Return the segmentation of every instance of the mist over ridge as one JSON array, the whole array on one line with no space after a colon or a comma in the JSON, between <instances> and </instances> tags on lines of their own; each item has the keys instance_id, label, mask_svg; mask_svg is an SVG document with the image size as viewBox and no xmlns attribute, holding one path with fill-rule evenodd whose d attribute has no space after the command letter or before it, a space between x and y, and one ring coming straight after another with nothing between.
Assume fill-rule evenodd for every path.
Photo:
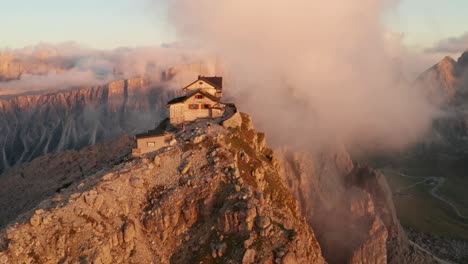
<instances>
[{"instance_id":1,"label":"mist over ridge","mask_svg":"<svg viewBox=\"0 0 468 264\"><path fill-rule=\"evenodd\" d=\"M363 1L357 4L353 1L274 1L224 1L204 0L195 2L187 0L177 0L170 3L170 17L182 41L214 53L224 62L228 80L237 102L242 108L251 113L277 144L291 144L307 148L339 143L363 150L397 150L416 142L424 135L437 111L426 99L424 92L414 87L400 75L401 66L397 60L406 52L398 40L388 40L388 31L382 23L382 17L397 1Z\"/></svg>"},{"instance_id":2,"label":"mist over ridge","mask_svg":"<svg viewBox=\"0 0 468 264\"><path fill-rule=\"evenodd\" d=\"M201 52L171 45L159 46L137 47L133 48L125 47L109 50L101 50L89 48L73 42L58 44L50 44L44 43L20 49L8 50L0 50L0 82L0 93L20 93L30 91L46 90L50 91L63 90L76 87L87 87L104 84L112 81L133 78L143 78L153 83L168 81L164 73L174 67L185 67L183 71L177 71L178 75L175 81L179 86L200 73L200 65L208 65L202 68L208 74L214 71L209 65L213 65L207 55ZM174 79L175 75L170 77Z\"/></svg>"}]
</instances>

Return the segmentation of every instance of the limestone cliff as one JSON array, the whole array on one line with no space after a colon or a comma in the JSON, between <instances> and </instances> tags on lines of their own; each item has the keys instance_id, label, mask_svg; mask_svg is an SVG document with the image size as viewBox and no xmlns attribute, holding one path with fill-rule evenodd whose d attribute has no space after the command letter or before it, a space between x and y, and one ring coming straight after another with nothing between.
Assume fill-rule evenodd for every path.
<instances>
[{"instance_id":1,"label":"limestone cliff","mask_svg":"<svg viewBox=\"0 0 468 264\"><path fill-rule=\"evenodd\" d=\"M318 154L301 153L285 150L277 153L281 176L286 179L291 190L299 200L301 208L309 223L315 231L325 259L330 263L435 263L433 257L416 249L408 240L398 221L392 199L392 195L384 177L381 173L354 163L343 147Z\"/></svg>"},{"instance_id":2,"label":"limestone cliff","mask_svg":"<svg viewBox=\"0 0 468 264\"><path fill-rule=\"evenodd\" d=\"M131 135L154 127L155 123L165 116L167 110L165 104L174 92L161 87L152 85L139 78L125 80L117 81L101 86L43 94L17 96L7 100L0 99L0 175L4 169L20 163L29 161L41 155L69 149L77 149L115 138L123 133Z\"/></svg>"},{"instance_id":3,"label":"limestone cliff","mask_svg":"<svg viewBox=\"0 0 468 264\"><path fill-rule=\"evenodd\" d=\"M7 228L0 243L0 263L325 263L313 231L302 215L298 203L279 176L276 163L271 151L265 146L265 134L254 131L249 117L243 115L241 124L231 124L229 130L212 122L198 122L176 132L177 144L141 158L125 160L75 180L39 204L34 210L22 215Z\"/></svg>"}]
</instances>

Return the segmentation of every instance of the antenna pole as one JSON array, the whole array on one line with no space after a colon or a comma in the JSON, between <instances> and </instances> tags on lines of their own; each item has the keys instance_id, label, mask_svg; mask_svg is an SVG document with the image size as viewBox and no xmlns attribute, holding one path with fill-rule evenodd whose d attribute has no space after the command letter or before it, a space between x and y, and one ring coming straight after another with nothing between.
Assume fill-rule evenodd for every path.
<instances>
[{"instance_id":1,"label":"antenna pole","mask_svg":"<svg viewBox=\"0 0 468 264\"><path fill-rule=\"evenodd\" d=\"M202 76L202 62L200 59L200 63L199 67L200 65L199 71L199 75Z\"/></svg>"}]
</instances>

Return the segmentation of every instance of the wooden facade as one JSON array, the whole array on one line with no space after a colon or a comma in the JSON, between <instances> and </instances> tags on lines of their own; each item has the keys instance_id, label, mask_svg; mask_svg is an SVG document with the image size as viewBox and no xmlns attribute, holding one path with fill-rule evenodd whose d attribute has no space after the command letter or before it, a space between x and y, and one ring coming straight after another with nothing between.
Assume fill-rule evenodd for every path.
<instances>
[{"instance_id":1,"label":"wooden facade","mask_svg":"<svg viewBox=\"0 0 468 264\"><path fill-rule=\"evenodd\" d=\"M194 121L198 119L209 118L215 118L222 117L224 113L224 106L217 100L210 94L200 91L198 91L186 97L182 100L174 102L169 104L170 112L170 123L174 125L178 125L185 122L189 122Z\"/></svg>"}]
</instances>

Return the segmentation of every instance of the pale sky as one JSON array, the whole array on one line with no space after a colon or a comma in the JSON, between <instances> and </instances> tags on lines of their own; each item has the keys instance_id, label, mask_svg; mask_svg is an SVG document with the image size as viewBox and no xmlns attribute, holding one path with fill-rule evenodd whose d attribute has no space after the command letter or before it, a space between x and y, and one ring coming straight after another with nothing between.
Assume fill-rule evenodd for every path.
<instances>
[{"instance_id":1,"label":"pale sky","mask_svg":"<svg viewBox=\"0 0 468 264\"><path fill-rule=\"evenodd\" d=\"M72 41L94 48L106 49L120 47L150 46L174 42L176 38L173 30L167 21L166 13L165 0L115 0L111 1L97 0L82 0L78 1L62 0L0 0L0 48L19 48L33 45L43 42L55 44ZM424 48L428 47L440 39L451 37L458 37L468 31L468 0L402 0L396 10L392 10L384 21L392 31L404 34L405 43L411 47Z\"/></svg>"},{"instance_id":2,"label":"pale sky","mask_svg":"<svg viewBox=\"0 0 468 264\"><path fill-rule=\"evenodd\" d=\"M34 45L40 42L55 44L72 41L94 48L100 48L105 49L125 46L129 47L140 46L151 46L174 41L174 36L167 22L164 3L155 4L148 0L80 0L76 1L66 0L0 0L0 48L17 48Z\"/></svg>"},{"instance_id":3,"label":"pale sky","mask_svg":"<svg viewBox=\"0 0 468 264\"><path fill-rule=\"evenodd\" d=\"M441 39L445 39L451 37L458 37L467 32L468 32L468 0L401 0L399 6L388 15L386 23L392 30L400 33L404 33L405 41L409 46L426 47Z\"/></svg>"}]
</instances>

